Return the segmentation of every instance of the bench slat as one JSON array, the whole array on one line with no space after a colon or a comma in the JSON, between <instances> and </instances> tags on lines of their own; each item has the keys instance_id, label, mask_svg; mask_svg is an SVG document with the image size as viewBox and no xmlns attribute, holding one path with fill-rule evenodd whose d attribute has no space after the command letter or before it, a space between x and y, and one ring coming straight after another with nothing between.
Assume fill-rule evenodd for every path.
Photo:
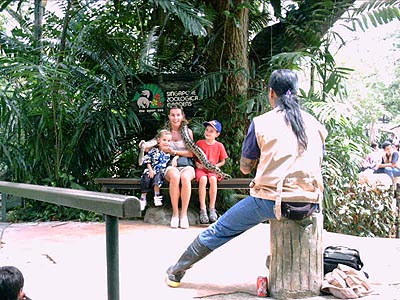
<instances>
[{"instance_id":1,"label":"bench slat","mask_svg":"<svg viewBox=\"0 0 400 300\"><path fill-rule=\"evenodd\" d=\"M140 178L96 178L94 183L100 184L106 189L140 189ZM234 179L229 179L218 182L218 189L249 189L249 185L252 179L253 178L232 178ZM192 189L198 189L198 182L194 180L192 182ZM165 182L161 189L168 189L168 182Z\"/></svg>"}]
</instances>

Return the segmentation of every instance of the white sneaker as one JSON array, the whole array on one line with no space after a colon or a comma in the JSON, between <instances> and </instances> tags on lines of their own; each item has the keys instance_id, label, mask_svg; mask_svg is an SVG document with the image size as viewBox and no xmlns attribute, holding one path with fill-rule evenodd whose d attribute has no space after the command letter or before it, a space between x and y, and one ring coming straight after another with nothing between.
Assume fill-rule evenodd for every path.
<instances>
[{"instance_id":1,"label":"white sneaker","mask_svg":"<svg viewBox=\"0 0 400 300\"><path fill-rule=\"evenodd\" d=\"M162 206L163 202L162 203L163 196L159 195L161 196L155 196L154 199L154 205L157 206Z\"/></svg>"},{"instance_id":2,"label":"white sneaker","mask_svg":"<svg viewBox=\"0 0 400 300\"><path fill-rule=\"evenodd\" d=\"M180 224L180 228L185 229L189 228L189 223L188 218L187 216L183 216L182 218L181 216Z\"/></svg>"},{"instance_id":3,"label":"white sneaker","mask_svg":"<svg viewBox=\"0 0 400 300\"><path fill-rule=\"evenodd\" d=\"M171 219L171 220L170 224L171 228L178 228L179 226L179 217L177 216L175 217L174 215Z\"/></svg>"},{"instance_id":4,"label":"white sneaker","mask_svg":"<svg viewBox=\"0 0 400 300\"><path fill-rule=\"evenodd\" d=\"M147 204L147 201L145 200L140 199L140 208L142 212L145 208Z\"/></svg>"}]
</instances>

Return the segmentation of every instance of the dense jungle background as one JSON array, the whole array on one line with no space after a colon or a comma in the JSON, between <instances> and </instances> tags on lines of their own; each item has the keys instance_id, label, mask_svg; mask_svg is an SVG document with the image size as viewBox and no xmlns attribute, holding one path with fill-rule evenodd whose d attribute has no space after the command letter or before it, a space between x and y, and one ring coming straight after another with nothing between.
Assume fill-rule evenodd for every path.
<instances>
[{"instance_id":1,"label":"dense jungle background","mask_svg":"<svg viewBox=\"0 0 400 300\"><path fill-rule=\"evenodd\" d=\"M400 20L400 1L308 0L287 1L283 0L194 0L102 1L80 0L2 0L0 4L0 164L3 180L53 186L93 190L100 190L93 182L96 177L139 177L143 170L137 163L139 140L152 138L166 120L166 114L159 110L144 116L139 112L135 100L138 84L146 84L148 79L158 83L177 77L191 84L188 90L195 93L201 104L191 110L190 125L197 139L202 138L203 120L217 119L225 126L220 139L226 147L230 157L223 171L240 178L239 161L242 141L252 118L268 110L267 85L269 75L275 68L290 68L299 71L305 83L300 92L303 106L325 124L329 132L323 169L325 184L324 212L326 229L338 232L370 236L392 236L397 212L393 210L390 191L360 186L357 177L362 158L368 152L371 139L381 142L390 137L390 132L379 132L371 136L371 125L387 120L400 125L399 64L393 61L396 76L392 82L384 83L361 78L370 92L350 99L346 82L353 69L337 64L331 45L336 45L336 51L345 45L345 39L333 28L338 21L350 32L364 31ZM25 205L7 216L12 221L67 219L98 220L101 216L33 201L25 201ZM238 191L220 191L217 208L222 212L239 200ZM397 30L393 49L398 51L400 34Z\"/></svg>"}]
</instances>

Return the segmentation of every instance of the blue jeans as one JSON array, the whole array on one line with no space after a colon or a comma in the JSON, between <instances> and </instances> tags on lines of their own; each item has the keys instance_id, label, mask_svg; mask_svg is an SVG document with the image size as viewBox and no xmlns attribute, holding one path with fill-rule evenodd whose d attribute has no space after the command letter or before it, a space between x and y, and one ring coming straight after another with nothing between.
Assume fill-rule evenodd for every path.
<instances>
[{"instance_id":1,"label":"blue jeans","mask_svg":"<svg viewBox=\"0 0 400 300\"><path fill-rule=\"evenodd\" d=\"M275 201L263 199L251 196L247 196L233 206L220 217L217 222L211 225L199 235L200 242L212 251L234 238L262 222L263 222L269 219L275 219L274 209Z\"/></svg>"},{"instance_id":2,"label":"blue jeans","mask_svg":"<svg viewBox=\"0 0 400 300\"><path fill-rule=\"evenodd\" d=\"M380 168L374 172L377 173L384 173L390 176L391 180L392 179L395 177L399 177L400 175L400 169L396 167L387 167L383 168Z\"/></svg>"}]
</instances>

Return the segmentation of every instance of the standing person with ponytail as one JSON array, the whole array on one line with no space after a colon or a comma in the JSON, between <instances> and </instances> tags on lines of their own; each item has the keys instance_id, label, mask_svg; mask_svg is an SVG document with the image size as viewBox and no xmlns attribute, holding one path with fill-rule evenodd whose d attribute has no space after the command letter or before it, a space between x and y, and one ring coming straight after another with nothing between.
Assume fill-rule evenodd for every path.
<instances>
[{"instance_id":1,"label":"standing person with ponytail","mask_svg":"<svg viewBox=\"0 0 400 300\"><path fill-rule=\"evenodd\" d=\"M300 109L297 96L298 82L297 76L292 70L280 69L272 73L269 82L269 102L273 109L266 113L257 117L252 121L242 147L240 169L243 174L248 174L256 167L256 174L251 184L250 195L237 203L204 231L191 243L175 265L170 266L167 271L167 284L171 287L178 287L187 269L219 247L260 223L270 219L278 219L282 217L295 218L287 209L287 205L302 207L306 209L305 215L311 214L321 205L323 185L321 170L324 142L328 132L314 117Z\"/></svg>"}]
</instances>

